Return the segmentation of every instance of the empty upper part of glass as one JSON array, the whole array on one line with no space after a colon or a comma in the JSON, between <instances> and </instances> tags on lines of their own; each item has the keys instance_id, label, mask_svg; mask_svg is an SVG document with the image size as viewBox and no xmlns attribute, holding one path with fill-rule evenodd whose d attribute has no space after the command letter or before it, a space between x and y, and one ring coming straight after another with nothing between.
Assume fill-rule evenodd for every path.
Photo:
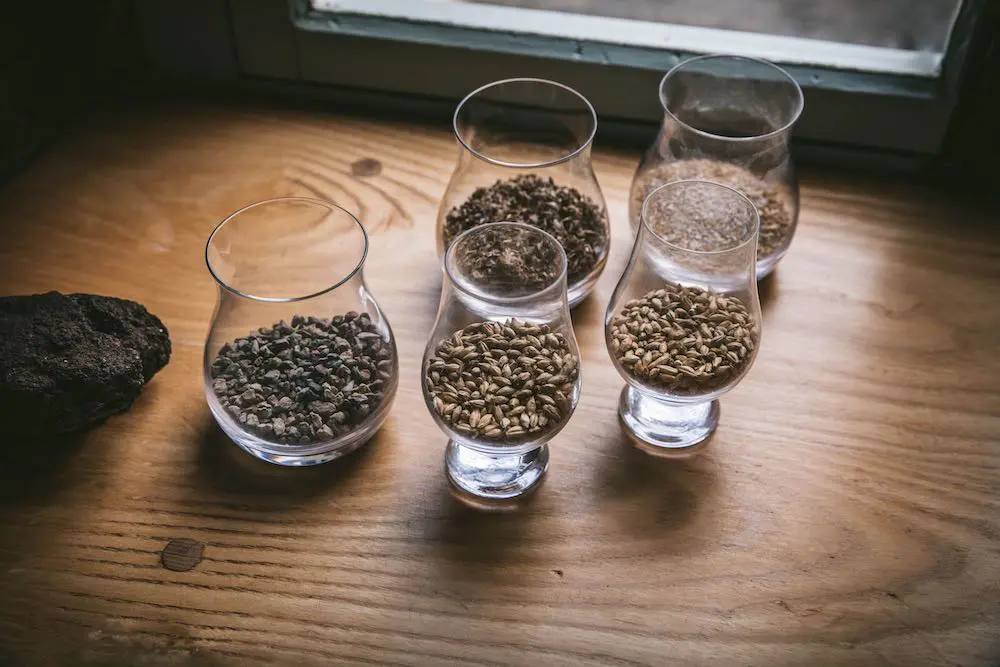
<instances>
[{"instance_id":1,"label":"empty upper part of glass","mask_svg":"<svg viewBox=\"0 0 1000 667\"><path fill-rule=\"evenodd\" d=\"M310 465L336 458L362 445L383 423L395 394L398 374L395 344L389 324L364 282L363 269L369 248L365 228L351 213L334 204L316 199L289 197L253 203L228 217L215 228L206 245L206 263L218 286L218 299L205 347L204 374L208 404L219 425L238 445L259 458L285 465Z\"/></svg>"},{"instance_id":2,"label":"empty upper part of glass","mask_svg":"<svg viewBox=\"0 0 1000 667\"><path fill-rule=\"evenodd\" d=\"M438 249L441 254L460 233L482 224L509 221L528 223L553 235L566 251L569 301L573 306L590 292L606 262L610 237L606 205L591 164L590 153L598 122L592 105L575 90L557 82L526 78L496 81L474 91L459 103L454 116L454 132L461 148L459 158L439 210L437 231Z\"/></svg>"},{"instance_id":3,"label":"empty upper part of glass","mask_svg":"<svg viewBox=\"0 0 1000 667\"><path fill-rule=\"evenodd\" d=\"M468 94L457 106L453 118L453 129L460 144L474 157L482 161L504 167L526 169L550 167L573 160L590 149L597 130L596 112L588 100L574 89L557 82L532 78L516 78L491 82Z\"/></svg>"},{"instance_id":4,"label":"empty upper part of glass","mask_svg":"<svg viewBox=\"0 0 1000 667\"><path fill-rule=\"evenodd\" d=\"M757 260L758 278L768 274L786 252L794 234L799 212L798 182L789 149L791 131L803 108L803 94L797 83L785 71L766 61L736 56L712 55L692 58L679 64L664 76L659 91L664 117L660 132L643 157L633 180L630 199L630 221L634 230L638 229L642 203L657 186L676 180L702 180L718 182L735 187L748 197L760 212L760 227Z\"/></svg>"}]
</instances>

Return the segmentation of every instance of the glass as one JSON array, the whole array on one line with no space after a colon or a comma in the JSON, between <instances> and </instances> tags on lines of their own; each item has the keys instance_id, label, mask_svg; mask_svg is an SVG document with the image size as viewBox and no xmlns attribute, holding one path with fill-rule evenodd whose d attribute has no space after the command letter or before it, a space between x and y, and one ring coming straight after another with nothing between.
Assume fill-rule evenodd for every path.
<instances>
[{"instance_id":1,"label":"glass","mask_svg":"<svg viewBox=\"0 0 1000 667\"><path fill-rule=\"evenodd\" d=\"M536 488L546 471L549 456L547 442L565 426L576 407L580 393L579 353L568 308L565 254L557 240L546 232L522 223L500 222L472 228L457 237L446 252L443 264L444 282L437 318L426 347L422 365L423 393L429 411L449 439L445 457L447 475L458 498L485 509L504 509Z\"/></svg>"},{"instance_id":2,"label":"glass","mask_svg":"<svg viewBox=\"0 0 1000 667\"><path fill-rule=\"evenodd\" d=\"M789 149L790 133L803 108L803 95L797 83L781 69L764 61L743 57L714 55L688 59L669 71L660 83L660 97L665 113L659 134L644 156L633 179L629 202L630 221L634 232L638 228L640 211L644 201L655 188L670 181L691 179L719 182L739 189L753 202L761 216L757 258L757 276L762 278L769 274L788 250L797 224L799 209L798 182Z\"/></svg>"},{"instance_id":3,"label":"glass","mask_svg":"<svg viewBox=\"0 0 1000 667\"><path fill-rule=\"evenodd\" d=\"M397 389L398 365L395 342L389 323L364 283L363 268L368 250L368 235L359 220L338 205L314 199L294 197L268 200L249 205L224 219L213 231L206 245L206 265L218 285L218 299L205 347L204 376L206 396L212 414L225 433L242 448L256 457L281 465L302 466L323 463L356 450L380 428L388 413Z\"/></svg>"},{"instance_id":4,"label":"glass","mask_svg":"<svg viewBox=\"0 0 1000 667\"><path fill-rule=\"evenodd\" d=\"M654 190L642 205L639 228L630 259L608 305L605 322L606 343L615 367L627 382L619 401L619 417L628 435L639 448L658 457L682 457L694 454L718 426L719 398L739 383L751 366L759 348L761 321L754 262L759 221L753 204L737 190L709 181L676 181Z\"/></svg>"},{"instance_id":5,"label":"glass","mask_svg":"<svg viewBox=\"0 0 1000 667\"><path fill-rule=\"evenodd\" d=\"M441 203L437 224L438 252L443 255L450 241L473 225L503 221L531 223L556 237L565 248L568 264L568 298L571 307L583 300L592 289L606 264L610 235L606 204L591 165L591 146L597 127L597 115L588 100L571 88L555 82L537 79L510 79L491 83L474 91L459 103L454 115L454 131L461 148L458 162Z\"/></svg>"}]
</instances>

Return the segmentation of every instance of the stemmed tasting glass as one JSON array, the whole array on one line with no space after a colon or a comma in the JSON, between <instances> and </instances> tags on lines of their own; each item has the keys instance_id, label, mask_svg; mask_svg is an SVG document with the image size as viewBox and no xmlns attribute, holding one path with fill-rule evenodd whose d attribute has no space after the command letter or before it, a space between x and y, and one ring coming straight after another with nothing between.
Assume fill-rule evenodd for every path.
<instances>
[{"instance_id":1,"label":"stemmed tasting glass","mask_svg":"<svg viewBox=\"0 0 1000 667\"><path fill-rule=\"evenodd\" d=\"M626 382L619 401L619 418L635 446L658 457L684 457L694 454L714 431L719 419L719 397L734 388L749 370L760 346L761 314L755 277L758 218L753 204L737 190L715 183L699 181L676 181L654 189L642 206L639 228L628 264L615 289L606 313L605 328L606 340L613 363Z\"/></svg>"},{"instance_id":2,"label":"stemmed tasting glass","mask_svg":"<svg viewBox=\"0 0 1000 667\"><path fill-rule=\"evenodd\" d=\"M567 297L566 256L556 238L528 224L500 222L472 228L458 236L447 250L443 262L444 282L437 318L427 343L422 365L423 392L427 408L449 440L445 456L446 474L456 495L465 502L484 509L506 509L536 488L546 471L549 455L547 443L565 426L576 407L580 393L579 351L571 323Z\"/></svg>"},{"instance_id":3,"label":"stemmed tasting glass","mask_svg":"<svg viewBox=\"0 0 1000 667\"><path fill-rule=\"evenodd\" d=\"M235 212L218 224L206 243L206 264L218 287L218 298L204 350L204 385L209 408L222 430L240 447L260 459L285 466L304 466L322 463L347 454L369 440L385 421L397 389L398 367L395 340L387 320L364 281L363 270L369 247L367 233L359 219L338 205L317 199L290 197L257 202ZM327 344L307 350L278 334L293 328L303 336L320 336L329 323L365 331L367 350L379 350L372 359L353 359L352 341L331 337ZM238 346L247 351L239 365L220 359L222 351ZM292 410L302 416L296 425L276 405L282 397L296 406ZM247 398L233 397L226 382L248 386ZM300 388L293 397L287 395L290 384Z\"/></svg>"},{"instance_id":4,"label":"stemmed tasting glass","mask_svg":"<svg viewBox=\"0 0 1000 667\"><path fill-rule=\"evenodd\" d=\"M630 222L634 232L638 229L642 204L654 189L669 181L690 179L714 181L735 187L748 197L759 210L760 226L757 261L758 279L768 275L786 253L794 235L799 213L799 187L789 145L791 132L803 109L804 100L801 88L786 71L766 61L741 56L708 55L691 58L680 63L663 77L658 91L665 116L659 134L645 154L633 179L630 198Z\"/></svg>"},{"instance_id":5,"label":"stemmed tasting glass","mask_svg":"<svg viewBox=\"0 0 1000 667\"><path fill-rule=\"evenodd\" d=\"M597 115L589 101L574 89L557 82L531 78L516 78L491 82L473 91L460 102L454 114L453 129L460 148L458 161L440 205L437 223L437 243L440 256L463 229L449 222L449 215L458 210L479 189L521 177L537 178L557 186L572 188L585 197L594 216L582 215L576 205L549 188L549 199L538 202L541 207L561 207L565 215L561 221L543 227L562 243L568 255L568 299L571 307L582 301L593 288L606 264L610 240L610 229L605 201L591 164L591 147L597 128ZM538 218L528 213L513 215L490 218L487 214L475 224L481 224L512 220L535 224Z\"/></svg>"}]
</instances>

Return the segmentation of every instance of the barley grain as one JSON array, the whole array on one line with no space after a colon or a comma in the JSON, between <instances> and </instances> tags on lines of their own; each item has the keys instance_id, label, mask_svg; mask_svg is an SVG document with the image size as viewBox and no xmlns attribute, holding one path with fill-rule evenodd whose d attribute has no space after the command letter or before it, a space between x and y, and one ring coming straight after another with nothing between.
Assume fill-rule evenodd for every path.
<instances>
[{"instance_id":1,"label":"barley grain","mask_svg":"<svg viewBox=\"0 0 1000 667\"><path fill-rule=\"evenodd\" d=\"M740 377L752 359L757 337L757 324L742 301L735 297L696 287L665 285L662 289L651 291L640 298L629 301L610 323L610 349L625 371L640 382L672 394L689 396L709 393L726 386ZM652 321L664 322L659 331L643 326Z\"/></svg>"},{"instance_id":2,"label":"barley grain","mask_svg":"<svg viewBox=\"0 0 1000 667\"><path fill-rule=\"evenodd\" d=\"M536 437L563 424L571 412L570 401L578 375L579 361L562 334L551 332L547 325L530 325L514 319L503 323L481 322L468 325L442 341L426 364L425 383L434 412L461 434L487 440L521 439L527 434Z\"/></svg>"}]
</instances>

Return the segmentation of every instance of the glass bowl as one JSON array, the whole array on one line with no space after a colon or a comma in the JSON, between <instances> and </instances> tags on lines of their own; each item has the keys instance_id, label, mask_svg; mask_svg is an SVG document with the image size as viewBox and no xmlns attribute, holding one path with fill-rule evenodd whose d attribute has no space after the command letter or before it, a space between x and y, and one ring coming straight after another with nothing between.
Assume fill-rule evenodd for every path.
<instances>
[{"instance_id":1,"label":"glass bowl","mask_svg":"<svg viewBox=\"0 0 1000 667\"><path fill-rule=\"evenodd\" d=\"M399 384L396 345L389 323L365 284L363 270L368 251L368 236L359 219L335 204L310 198L288 197L254 203L230 215L215 228L206 245L206 264L218 287L218 299L205 345L204 382L208 405L219 426L237 445L256 457L279 465L300 466L319 464L347 454L365 443L384 424Z\"/></svg>"}]
</instances>

